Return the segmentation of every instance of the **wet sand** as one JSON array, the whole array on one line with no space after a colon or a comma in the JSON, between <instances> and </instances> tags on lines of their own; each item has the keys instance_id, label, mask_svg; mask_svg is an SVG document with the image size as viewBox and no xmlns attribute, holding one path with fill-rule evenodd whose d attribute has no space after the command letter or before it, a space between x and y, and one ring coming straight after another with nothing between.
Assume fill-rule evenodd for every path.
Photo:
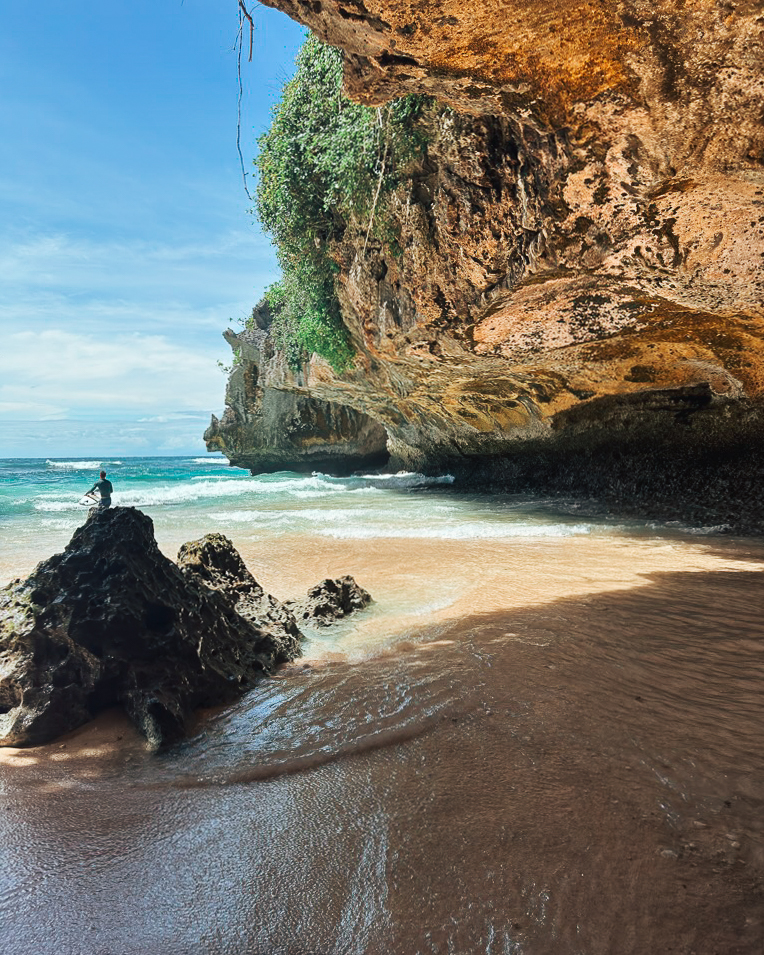
<instances>
[{"instance_id":1,"label":"wet sand","mask_svg":"<svg viewBox=\"0 0 764 955\"><path fill-rule=\"evenodd\" d=\"M6 955L191 953L281 955L464 953L753 955L764 949L764 582L760 550L687 542L600 542L536 548L535 566L526 550L491 565L486 550L433 551L392 543L385 554L338 551L296 555L281 581L290 587L333 560L358 559L379 585L406 547L413 573L437 559L443 573L481 563L500 591L485 585L484 613L465 612L476 596L468 586L454 603L384 635L384 614L370 615L363 640L355 632L313 650L231 708L201 715L196 733L186 744L162 756L151 755L121 716L112 713L48 748L1 751L0 936Z\"/></svg>"}]
</instances>

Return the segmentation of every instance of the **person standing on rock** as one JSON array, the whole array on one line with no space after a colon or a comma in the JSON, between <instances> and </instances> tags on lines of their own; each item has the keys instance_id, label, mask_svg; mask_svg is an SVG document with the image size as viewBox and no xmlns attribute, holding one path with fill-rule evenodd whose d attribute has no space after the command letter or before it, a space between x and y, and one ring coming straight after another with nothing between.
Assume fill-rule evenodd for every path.
<instances>
[{"instance_id":1,"label":"person standing on rock","mask_svg":"<svg viewBox=\"0 0 764 955\"><path fill-rule=\"evenodd\" d=\"M111 504L111 495L113 491L113 486L106 476L106 472L102 470L100 473L100 478L85 495L90 497L97 488L100 495L100 500L97 505L102 508L108 508Z\"/></svg>"}]
</instances>

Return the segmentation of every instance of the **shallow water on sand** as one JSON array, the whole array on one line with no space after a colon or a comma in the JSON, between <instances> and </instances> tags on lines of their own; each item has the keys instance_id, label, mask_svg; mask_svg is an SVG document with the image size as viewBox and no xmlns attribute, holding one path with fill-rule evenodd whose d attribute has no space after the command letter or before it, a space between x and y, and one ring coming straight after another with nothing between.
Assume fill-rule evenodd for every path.
<instances>
[{"instance_id":1,"label":"shallow water on sand","mask_svg":"<svg viewBox=\"0 0 764 955\"><path fill-rule=\"evenodd\" d=\"M0 949L8 955L130 955L208 953L215 955L421 955L624 953L759 953L764 946L764 621L763 546L557 513L550 503L391 491L344 490L315 499L285 498L260 521L229 513L229 532L258 580L278 597L292 596L328 574L352 573L375 597L373 608L334 630L311 634L304 657L224 710L202 714L188 742L164 754L150 754L119 714L109 714L48 748L0 751ZM336 500L355 491L376 501L372 511ZM160 519L157 534L169 553L172 534Z\"/></svg>"}]
</instances>

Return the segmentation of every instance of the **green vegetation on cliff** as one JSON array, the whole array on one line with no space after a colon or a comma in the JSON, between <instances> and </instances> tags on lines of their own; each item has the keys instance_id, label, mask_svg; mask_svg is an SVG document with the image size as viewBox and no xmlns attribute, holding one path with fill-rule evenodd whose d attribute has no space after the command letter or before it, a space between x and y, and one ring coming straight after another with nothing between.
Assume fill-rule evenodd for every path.
<instances>
[{"instance_id":1,"label":"green vegetation on cliff","mask_svg":"<svg viewBox=\"0 0 764 955\"><path fill-rule=\"evenodd\" d=\"M367 234L384 221L381 213L386 195L399 182L406 165L424 150L427 140L420 118L429 101L421 97L405 97L376 110L353 103L342 92L342 53L309 35L298 56L296 75L286 84L269 130L259 139L258 176L256 211L262 225L273 237L284 278L266 292L275 313L274 336L293 368L299 368L305 353L316 353L327 359L338 373L352 362L353 349L341 316L335 286L338 267L332 257L332 247L350 226Z\"/></svg>"}]
</instances>

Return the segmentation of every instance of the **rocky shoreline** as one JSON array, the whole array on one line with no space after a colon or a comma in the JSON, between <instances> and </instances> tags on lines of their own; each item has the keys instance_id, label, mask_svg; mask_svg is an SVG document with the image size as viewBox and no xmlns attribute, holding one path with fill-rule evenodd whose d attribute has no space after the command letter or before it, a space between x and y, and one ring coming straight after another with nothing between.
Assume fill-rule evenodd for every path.
<instances>
[{"instance_id":1,"label":"rocky shoreline","mask_svg":"<svg viewBox=\"0 0 764 955\"><path fill-rule=\"evenodd\" d=\"M189 715L197 708L217 705L236 699L279 666L300 656L303 637L293 612L259 587L229 539L216 532L182 546L176 564L158 550L151 519L134 507L94 509L63 552L43 561L26 580L15 580L0 591L0 745L15 747L41 745L86 723L103 710L122 706L141 734L156 748L183 737ZM365 605L372 599L349 577L315 587L302 614L308 624L317 616L327 623ZM335 605L320 596L338 589L351 589L356 599Z\"/></svg>"},{"instance_id":2,"label":"rocky shoreline","mask_svg":"<svg viewBox=\"0 0 764 955\"><path fill-rule=\"evenodd\" d=\"M257 306L245 331L225 334L237 357L229 382L225 413L206 432L207 445L253 473L290 468L346 473L366 461L426 473L453 473L463 486L570 494L650 517L728 527L736 533L764 533L764 469L764 155L761 15L749 4L605 4L594 19L581 8L513 0L506 9L484 4L446 16L441 2L416 8L391 0L376 0L350 15L341 3L268 0L344 52L345 91L353 100L381 108L393 97L425 93L437 101L417 127L426 144L385 200L385 229L374 235L367 218L349 216L327 241L326 254L337 267L336 298L355 358L340 374L315 354L298 371L283 359L267 303Z\"/></svg>"},{"instance_id":3,"label":"rocky shoreline","mask_svg":"<svg viewBox=\"0 0 764 955\"><path fill-rule=\"evenodd\" d=\"M519 443L513 453L490 458L449 462L455 478L454 490L540 494L574 499L595 512L662 522L678 522L695 528L714 528L716 532L749 537L764 537L764 435L757 422L741 433L731 435L727 442L721 434L714 440L694 431L688 422L684 439L676 439L672 433L651 429L621 436L600 434L568 436L558 442L534 441Z\"/></svg>"},{"instance_id":4,"label":"rocky shoreline","mask_svg":"<svg viewBox=\"0 0 764 955\"><path fill-rule=\"evenodd\" d=\"M679 388L648 387L638 391L586 400L523 432L479 430L473 446L463 447L434 415L418 434L419 447L404 446L391 427L387 432L372 416L353 411L342 417L343 409L321 400L308 387L309 370L301 379L285 371L269 337L270 312L264 305L255 310L258 326L226 337L241 359L229 378L224 417L214 418L205 435L209 451L223 451L231 464L257 474L282 470L317 471L341 477L354 472L411 470L428 475L453 474L455 489L560 495L594 503L595 507L651 520L676 521L742 535L764 535L764 419L760 401L718 395L706 381ZM344 430L332 432L331 421L344 420ZM325 430L316 435L312 428L318 419Z\"/></svg>"}]
</instances>

